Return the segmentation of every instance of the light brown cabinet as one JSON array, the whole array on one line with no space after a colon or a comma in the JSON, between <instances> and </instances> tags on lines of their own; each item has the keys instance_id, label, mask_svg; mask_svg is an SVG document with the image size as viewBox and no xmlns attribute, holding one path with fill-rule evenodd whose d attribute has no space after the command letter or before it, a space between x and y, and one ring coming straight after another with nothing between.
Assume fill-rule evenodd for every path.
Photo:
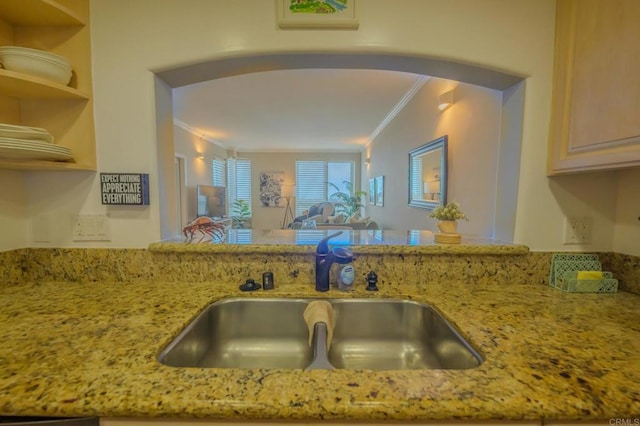
<instances>
[{"instance_id":1,"label":"light brown cabinet","mask_svg":"<svg viewBox=\"0 0 640 426\"><path fill-rule=\"evenodd\" d=\"M89 16L89 0L1 0L0 5L0 46L10 45L38 49L64 56L70 61L73 69L73 76L68 86L50 82L44 79L16 72L0 69L0 122L5 123L45 128L55 137L55 143L71 149L75 161L66 162L0 159L0 168L30 170L96 170L95 134L93 112Z\"/></svg>"},{"instance_id":2,"label":"light brown cabinet","mask_svg":"<svg viewBox=\"0 0 640 426\"><path fill-rule=\"evenodd\" d=\"M557 5L553 104L549 148L548 171L550 175L564 173L594 170L603 170L640 165L640 81L638 74L640 63L640 3L636 0L558 0Z\"/></svg>"}]
</instances>

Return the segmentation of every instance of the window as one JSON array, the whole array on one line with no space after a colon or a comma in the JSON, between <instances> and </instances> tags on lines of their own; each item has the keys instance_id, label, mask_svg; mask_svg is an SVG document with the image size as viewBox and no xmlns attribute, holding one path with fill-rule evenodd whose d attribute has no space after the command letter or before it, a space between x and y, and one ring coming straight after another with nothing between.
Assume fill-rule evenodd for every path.
<instances>
[{"instance_id":1,"label":"window","mask_svg":"<svg viewBox=\"0 0 640 426\"><path fill-rule=\"evenodd\" d=\"M327 162L327 173L328 181L334 184L338 188L328 185L328 195L327 199L330 199L331 195L337 192L351 193L350 188L345 183L345 181L350 183L353 181L352 174L353 165L349 162Z\"/></svg>"},{"instance_id":2,"label":"window","mask_svg":"<svg viewBox=\"0 0 640 426\"><path fill-rule=\"evenodd\" d=\"M228 234L228 239L229 243L236 244L252 244L252 229L233 229Z\"/></svg>"},{"instance_id":3,"label":"window","mask_svg":"<svg viewBox=\"0 0 640 426\"><path fill-rule=\"evenodd\" d=\"M303 161L299 159L296 163L296 216L300 216L304 210L308 210L312 205L326 201L337 191L329 182L338 187L338 191L349 192L344 182L352 183L354 166L352 162Z\"/></svg>"},{"instance_id":4,"label":"window","mask_svg":"<svg viewBox=\"0 0 640 426\"><path fill-rule=\"evenodd\" d=\"M235 200L242 200L247 203L250 211L251 211L251 164L250 160L244 159L227 159L227 183L228 195L230 210Z\"/></svg>"},{"instance_id":5,"label":"window","mask_svg":"<svg viewBox=\"0 0 640 426\"><path fill-rule=\"evenodd\" d=\"M213 159L212 164L212 186L226 186L225 161L220 159Z\"/></svg>"}]
</instances>

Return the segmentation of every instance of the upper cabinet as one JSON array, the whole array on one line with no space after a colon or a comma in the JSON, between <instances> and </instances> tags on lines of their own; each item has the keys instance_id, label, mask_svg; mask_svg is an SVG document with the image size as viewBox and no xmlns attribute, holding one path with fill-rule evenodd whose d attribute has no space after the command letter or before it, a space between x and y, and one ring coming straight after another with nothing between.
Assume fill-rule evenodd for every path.
<instances>
[{"instance_id":1,"label":"upper cabinet","mask_svg":"<svg viewBox=\"0 0 640 426\"><path fill-rule=\"evenodd\" d=\"M31 170L96 170L95 134L93 113L89 13L89 0L0 0L0 46L16 46L42 50L63 56L70 61L73 71L70 83L66 86L35 76L0 68L0 123L44 128L55 137L55 144L70 148L73 161L52 161L0 158L0 168Z\"/></svg>"},{"instance_id":2,"label":"upper cabinet","mask_svg":"<svg viewBox=\"0 0 640 426\"><path fill-rule=\"evenodd\" d=\"M640 62L640 0L557 0L557 11L553 104L549 148L548 171L549 175L583 171L612 169L640 165L640 79L638 75Z\"/></svg>"}]
</instances>

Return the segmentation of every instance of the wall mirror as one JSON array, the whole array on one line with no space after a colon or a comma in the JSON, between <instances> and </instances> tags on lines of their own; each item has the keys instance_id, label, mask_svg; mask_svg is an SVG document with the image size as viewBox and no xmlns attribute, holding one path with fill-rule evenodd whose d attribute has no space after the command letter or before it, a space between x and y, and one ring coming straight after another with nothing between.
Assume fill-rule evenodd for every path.
<instances>
[{"instance_id":1,"label":"wall mirror","mask_svg":"<svg viewBox=\"0 0 640 426\"><path fill-rule=\"evenodd\" d=\"M448 136L444 135L409 152L409 205L413 207L425 208L431 210L441 204L446 204L447 200L447 144Z\"/></svg>"}]
</instances>

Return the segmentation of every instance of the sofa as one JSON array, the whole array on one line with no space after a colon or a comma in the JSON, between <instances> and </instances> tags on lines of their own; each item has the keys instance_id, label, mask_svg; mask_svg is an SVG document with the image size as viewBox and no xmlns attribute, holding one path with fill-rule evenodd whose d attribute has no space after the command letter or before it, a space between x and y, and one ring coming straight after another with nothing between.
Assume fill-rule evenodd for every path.
<instances>
[{"instance_id":1,"label":"sofa","mask_svg":"<svg viewBox=\"0 0 640 426\"><path fill-rule=\"evenodd\" d=\"M299 229L301 225L304 220L315 220L317 224L322 224L329 223L329 217L333 215L335 211L335 205L330 202L323 202L311 206L308 211L304 214L295 218L292 223L290 223L288 227L294 229Z\"/></svg>"},{"instance_id":2,"label":"sofa","mask_svg":"<svg viewBox=\"0 0 640 426\"><path fill-rule=\"evenodd\" d=\"M306 214L296 217L293 222L288 225L289 229L301 229L303 220L315 220L317 229L344 229L344 228L356 230L373 229L378 229L378 225L368 217L364 218L355 217L345 218L343 214L337 213L335 204L330 202L325 202L312 205Z\"/></svg>"}]
</instances>

